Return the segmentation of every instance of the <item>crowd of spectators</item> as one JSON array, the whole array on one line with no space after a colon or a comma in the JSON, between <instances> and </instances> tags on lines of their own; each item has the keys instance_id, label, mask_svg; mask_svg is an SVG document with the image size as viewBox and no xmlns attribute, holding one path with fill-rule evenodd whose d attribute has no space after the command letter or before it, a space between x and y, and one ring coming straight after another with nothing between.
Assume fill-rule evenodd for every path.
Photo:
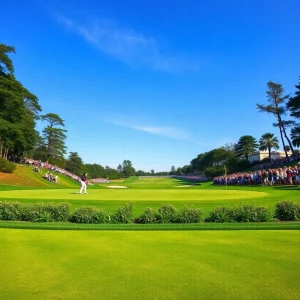
<instances>
[{"instance_id":1,"label":"crowd of spectators","mask_svg":"<svg viewBox=\"0 0 300 300\"><path fill-rule=\"evenodd\" d=\"M300 161L300 154L296 154L295 156L285 157L281 157L268 162L263 162L255 165L254 168L256 170L261 170L273 168L278 168L284 166L288 163L291 162Z\"/></svg>"},{"instance_id":2,"label":"crowd of spectators","mask_svg":"<svg viewBox=\"0 0 300 300\"><path fill-rule=\"evenodd\" d=\"M94 183L110 183L110 182L109 178L94 178L96 179L92 179L91 182Z\"/></svg>"},{"instance_id":3,"label":"crowd of spectators","mask_svg":"<svg viewBox=\"0 0 300 300\"><path fill-rule=\"evenodd\" d=\"M217 185L258 185L256 184L265 185L290 185L295 184L300 185L300 165L297 166L291 167L274 168L259 170L248 172L235 173L227 175L215 177L212 182Z\"/></svg>"},{"instance_id":4,"label":"crowd of spectators","mask_svg":"<svg viewBox=\"0 0 300 300\"><path fill-rule=\"evenodd\" d=\"M40 168L45 168L53 172L57 172L61 174L65 175L77 181L80 181L80 177L67 171L68 170L63 169L49 163L31 159L27 158L22 158L24 159L20 162L23 163L28 164L32 166L33 166L35 171L40 172ZM45 178L48 180L49 180L49 178ZM51 179L50 181L52 181Z\"/></svg>"}]
</instances>

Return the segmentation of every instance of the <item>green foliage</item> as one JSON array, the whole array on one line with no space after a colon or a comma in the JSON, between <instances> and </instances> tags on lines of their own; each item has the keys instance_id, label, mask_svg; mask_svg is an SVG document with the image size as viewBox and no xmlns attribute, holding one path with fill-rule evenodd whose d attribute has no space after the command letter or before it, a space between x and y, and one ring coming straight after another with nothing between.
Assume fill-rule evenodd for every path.
<instances>
[{"instance_id":1,"label":"green foliage","mask_svg":"<svg viewBox=\"0 0 300 300\"><path fill-rule=\"evenodd\" d=\"M69 220L73 223L77 223L92 224L108 223L110 221L110 217L104 210L100 210L93 207L83 207L76 209L71 215Z\"/></svg>"},{"instance_id":2,"label":"green foliage","mask_svg":"<svg viewBox=\"0 0 300 300\"><path fill-rule=\"evenodd\" d=\"M291 136L292 142L295 147L300 147L300 126L298 126L294 127L291 131Z\"/></svg>"},{"instance_id":3,"label":"green foliage","mask_svg":"<svg viewBox=\"0 0 300 300\"><path fill-rule=\"evenodd\" d=\"M45 203L27 204L23 204L19 202L11 202L5 201L0 203L0 220L16 220L20 221L41 222L62 222L68 220L70 208L69 204L65 203L61 203L57 204L53 203Z\"/></svg>"},{"instance_id":4,"label":"green foliage","mask_svg":"<svg viewBox=\"0 0 300 300\"><path fill-rule=\"evenodd\" d=\"M22 213L23 205L19 202L0 201L0 219L9 221L20 220Z\"/></svg>"},{"instance_id":5,"label":"green foliage","mask_svg":"<svg viewBox=\"0 0 300 300\"><path fill-rule=\"evenodd\" d=\"M236 151L238 156L245 158L247 161L249 155L257 150L258 146L258 144L256 140L253 136L247 135L241 137L240 138L236 146Z\"/></svg>"},{"instance_id":6,"label":"green foliage","mask_svg":"<svg viewBox=\"0 0 300 300\"><path fill-rule=\"evenodd\" d=\"M291 201L286 200L279 202L276 204L275 215L276 218L281 221L293 221L300 220L300 204L298 203L293 202Z\"/></svg>"},{"instance_id":7,"label":"green foliage","mask_svg":"<svg viewBox=\"0 0 300 300\"><path fill-rule=\"evenodd\" d=\"M63 158L64 154L66 154L66 148L65 144L66 134L65 134L67 131L61 128L55 127L57 126L61 126L65 127L64 122L59 115L53 113L49 113L41 116L41 120L44 121L48 122L48 126L43 129L43 142L44 144L47 148L47 159L51 159Z\"/></svg>"},{"instance_id":8,"label":"green foliage","mask_svg":"<svg viewBox=\"0 0 300 300\"><path fill-rule=\"evenodd\" d=\"M232 211L231 215L232 219L231 221L240 223L243 222L260 222L269 221L271 218L271 214L268 208L266 207L256 207L253 205L247 204L245 204L231 209Z\"/></svg>"},{"instance_id":9,"label":"green foliage","mask_svg":"<svg viewBox=\"0 0 300 300\"><path fill-rule=\"evenodd\" d=\"M2 158L0 158L0 172L9 173L13 173L13 172L16 168L16 164L12 162L6 160Z\"/></svg>"},{"instance_id":10,"label":"green foliage","mask_svg":"<svg viewBox=\"0 0 300 300\"><path fill-rule=\"evenodd\" d=\"M140 217L136 219L136 223L147 224L156 223L156 213L153 209L148 207L145 211Z\"/></svg>"},{"instance_id":11,"label":"green foliage","mask_svg":"<svg viewBox=\"0 0 300 300\"><path fill-rule=\"evenodd\" d=\"M133 219L133 209L134 205L133 203L127 204L126 202L125 206L121 207L118 208L116 212L112 215L111 219L112 223L132 223Z\"/></svg>"},{"instance_id":12,"label":"green foliage","mask_svg":"<svg viewBox=\"0 0 300 300\"><path fill-rule=\"evenodd\" d=\"M176 208L173 205L165 204L161 206L156 213L156 219L157 223L172 223L176 222L177 212Z\"/></svg>"},{"instance_id":13,"label":"green foliage","mask_svg":"<svg viewBox=\"0 0 300 300\"><path fill-rule=\"evenodd\" d=\"M230 222L232 221L232 209L228 207L216 207L218 208L214 208L209 214L209 217L204 220L207 222L215 222L219 223Z\"/></svg>"},{"instance_id":14,"label":"green foliage","mask_svg":"<svg viewBox=\"0 0 300 300\"><path fill-rule=\"evenodd\" d=\"M300 119L300 79L298 85L296 85L296 89L295 96L290 98L288 102L287 103L287 107L290 111L290 115L293 117Z\"/></svg>"},{"instance_id":15,"label":"green foliage","mask_svg":"<svg viewBox=\"0 0 300 300\"><path fill-rule=\"evenodd\" d=\"M202 209L191 207L184 207L183 209L178 212L176 222L179 223L199 223L204 220L202 218L203 213Z\"/></svg>"},{"instance_id":16,"label":"green foliage","mask_svg":"<svg viewBox=\"0 0 300 300\"><path fill-rule=\"evenodd\" d=\"M131 176L134 176L135 174L135 170L132 165L132 162L129 160L124 160L123 163L122 168L122 172L124 177L127 178Z\"/></svg>"},{"instance_id":17,"label":"green foliage","mask_svg":"<svg viewBox=\"0 0 300 300\"><path fill-rule=\"evenodd\" d=\"M79 175L81 174L82 165L83 163L82 159L78 154L77 152L70 152L66 165L66 170L74 174Z\"/></svg>"},{"instance_id":18,"label":"green foliage","mask_svg":"<svg viewBox=\"0 0 300 300\"><path fill-rule=\"evenodd\" d=\"M272 215L270 211L267 207L256 207L253 205L247 204L241 205L240 206L231 208L227 207L220 207L214 208L212 212L210 212L209 217L204 221L209 222L218 222L216 223L233 222L243 223L248 222L266 222L271 220Z\"/></svg>"}]
</instances>

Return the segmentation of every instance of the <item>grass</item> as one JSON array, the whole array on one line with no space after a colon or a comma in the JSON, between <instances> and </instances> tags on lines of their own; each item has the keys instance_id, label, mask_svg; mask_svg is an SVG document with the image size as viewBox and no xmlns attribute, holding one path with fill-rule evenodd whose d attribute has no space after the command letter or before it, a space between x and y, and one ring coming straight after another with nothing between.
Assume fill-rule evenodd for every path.
<instances>
[{"instance_id":1,"label":"grass","mask_svg":"<svg viewBox=\"0 0 300 300\"><path fill-rule=\"evenodd\" d=\"M300 257L298 252L300 245L299 231L149 231L66 231L22 230L0 229L0 254L1 299L100 299L172 299L282 299L298 299L299 293L298 277L300 270Z\"/></svg>"},{"instance_id":2,"label":"grass","mask_svg":"<svg viewBox=\"0 0 300 300\"><path fill-rule=\"evenodd\" d=\"M39 223L0 221L0 299L146 299L271 299L298 299L299 293L298 276L300 272L300 258L299 254L300 240L300 222L272 222L268 223L226 224L107 224L99 225L60 223ZM109 210L113 210L127 202L133 201L136 205L134 213L139 214L147 207L157 208L162 203L168 203L180 208L187 204L203 208L206 215L213 207L249 202L274 208L276 202L286 199L300 201L300 189L296 187L216 187L208 183L194 185L188 188L177 188L176 185L186 185L191 183L174 179L139 179L135 177L111 183L111 185L126 185L128 189L119 190L108 189L106 184L89 187L90 195L78 195L79 184L68 177L59 174L61 184L57 185L46 181L29 167L18 167L16 174L0 174L0 200L28 202L66 201L71 204L72 209L82 205L90 205Z\"/></svg>"},{"instance_id":3,"label":"grass","mask_svg":"<svg viewBox=\"0 0 300 300\"><path fill-rule=\"evenodd\" d=\"M7 181L1 181L0 188L0 200L15 200L27 203L52 201L53 202L70 202L72 210L83 205L88 205L103 209L110 211L114 211L119 207L129 202L134 202L135 206L135 215L138 216L148 207L156 209L162 204L168 203L173 205L179 209L185 206L193 206L204 210L205 218L211 210L218 206L231 206L248 203L253 203L258 206L267 206L274 210L276 202L284 200L300 201L300 188L296 186L268 187L258 186L241 187L237 186L232 187L214 186L210 183L197 184L172 178L144 178L132 177L121 182L113 182L110 184L96 184L88 189L90 194L86 195L82 195L78 194L80 185L77 182L63 175L59 175L61 181L58 185L47 181L39 174L33 171L31 167L22 166L17 168L16 174L11 174L10 185L7 185ZM110 189L106 187L110 185L120 185L127 186L127 189ZM192 187L179 188L176 186L186 185L192 184ZM3 173L0 173L0 177L3 177Z\"/></svg>"}]
</instances>

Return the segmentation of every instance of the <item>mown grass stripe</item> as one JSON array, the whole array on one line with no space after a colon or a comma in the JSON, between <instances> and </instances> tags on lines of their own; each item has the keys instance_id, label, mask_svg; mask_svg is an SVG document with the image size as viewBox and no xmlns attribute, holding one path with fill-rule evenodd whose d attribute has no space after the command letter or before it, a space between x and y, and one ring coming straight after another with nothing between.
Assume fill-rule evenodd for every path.
<instances>
[{"instance_id":1,"label":"mown grass stripe","mask_svg":"<svg viewBox=\"0 0 300 300\"><path fill-rule=\"evenodd\" d=\"M31 223L27 222L5 221L0 221L0 228L22 229L43 230L107 230L111 231L115 230L140 231L156 231L165 230L169 231L184 230L300 230L300 222L279 222L257 223L210 223L188 224L84 224L62 223Z\"/></svg>"}]
</instances>

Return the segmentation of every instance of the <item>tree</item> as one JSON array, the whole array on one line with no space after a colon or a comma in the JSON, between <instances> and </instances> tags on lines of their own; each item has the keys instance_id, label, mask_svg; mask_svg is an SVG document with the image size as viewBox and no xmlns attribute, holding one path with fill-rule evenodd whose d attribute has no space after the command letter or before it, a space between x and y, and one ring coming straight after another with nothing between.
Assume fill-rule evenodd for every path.
<instances>
[{"instance_id":1,"label":"tree","mask_svg":"<svg viewBox=\"0 0 300 300\"><path fill-rule=\"evenodd\" d=\"M56 126L60 126L65 127L64 122L60 117L59 115L53 113L49 113L45 115L40 116L42 120L48 122L49 124L43 131L43 140L47 148L47 159L52 159L59 158L63 157L64 154L66 154L66 150L65 141L66 137L65 132L68 132L67 131L61 128L55 127Z\"/></svg>"},{"instance_id":2,"label":"tree","mask_svg":"<svg viewBox=\"0 0 300 300\"><path fill-rule=\"evenodd\" d=\"M236 149L237 155L247 160L248 160L249 155L257 150L258 146L256 139L252 136L246 135L240 138L236 146Z\"/></svg>"},{"instance_id":3,"label":"tree","mask_svg":"<svg viewBox=\"0 0 300 300\"><path fill-rule=\"evenodd\" d=\"M0 153L1 157L8 158L8 153L12 156L21 156L25 150L29 152L33 150L37 137L37 133L35 129L37 114L42 109L38 103L38 98L24 87L14 76L14 67L12 61L8 55L11 53L15 53L15 48L0 43Z\"/></svg>"},{"instance_id":4,"label":"tree","mask_svg":"<svg viewBox=\"0 0 300 300\"><path fill-rule=\"evenodd\" d=\"M297 90L294 97L289 98L289 100L287 103L287 107L290 111L290 115L295 118L300 119L300 76L299 79L299 84L295 86L297 89Z\"/></svg>"},{"instance_id":5,"label":"tree","mask_svg":"<svg viewBox=\"0 0 300 300\"><path fill-rule=\"evenodd\" d=\"M268 113L266 114L271 114L276 118L277 122L272 125L278 126L280 130L280 134L283 146L284 148L285 144L283 135L289 143L294 156L294 152L292 144L286 133L286 127L287 123L283 119L283 117L286 112L286 100L289 99L289 95L284 95L284 89L282 84L278 84L271 81L267 83L268 90L267 91L267 99L269 103L268 105L257 104L257 108L259 112ZM285 151L287 158L288 156L287 151Z\"/></svg>"},{"instance_id":6,"label":"tree","mask_svg":"<svg viewBox=\"0 0 300 300\"><path fill-rule=\"evenodd\" d=\"M134 176L135 174L135 170L132 165L132 162L129 160L124 160L123 163L122 168L124 177L127 178L127 177Z\"/></svg>"},{"instance_id":7,"label":"tree","mask_svg":"<svg viewBox=\"0 0 300 300\"><path fill-rule=\"evenodd\" d=\"M120 172L121 174L122 170L122 165L120 163L117 168L118 172Z\"/></svg>"},{"instance_id":8,"label":"tree","mask_svg":"<svg viewBox=\"0 0 300 300\"><path fill-rule=\"evenodd\" d=\"M300 146L300 126L298 126L296 127L291 130L291 134L292 142L294 146L299 148Z\"/></svg>"},{"instance_id":9,"label":"tree","mask_svg":"<svg viewBox=\"0 0 300 300\"><path fill-rule=\"evenodd\" d=\"M83 163L82 159L78 154L77 152L70 152L66 165L66 170L74 174L79 175L81 174L81 171Z\"/></svg>"},{"instance_id":10,"label":"tree","mask_svg":"<svg viewBox=\"0 0 300 300\"><path fill-rule=\"evenodd\" d=\"M153 176L155 172L152 168L151 173L152 177Z\"/></svg>"},{"instance_id":11,"label":"tree","mask_svg":"<svg viewBox=\"0 0 300 300\"><path fill-rule=\"evenodd\" d=\"M260 144L260 150L264 151L268 150L269 154L269 158L271 161L271 149L273 148L277 150L278 148L279 150L279 142L277 138L277 137L273 136L275 135L271 133L267 133L263 135L262 136L259 142Z\"/></svg>"}]
</instances>

